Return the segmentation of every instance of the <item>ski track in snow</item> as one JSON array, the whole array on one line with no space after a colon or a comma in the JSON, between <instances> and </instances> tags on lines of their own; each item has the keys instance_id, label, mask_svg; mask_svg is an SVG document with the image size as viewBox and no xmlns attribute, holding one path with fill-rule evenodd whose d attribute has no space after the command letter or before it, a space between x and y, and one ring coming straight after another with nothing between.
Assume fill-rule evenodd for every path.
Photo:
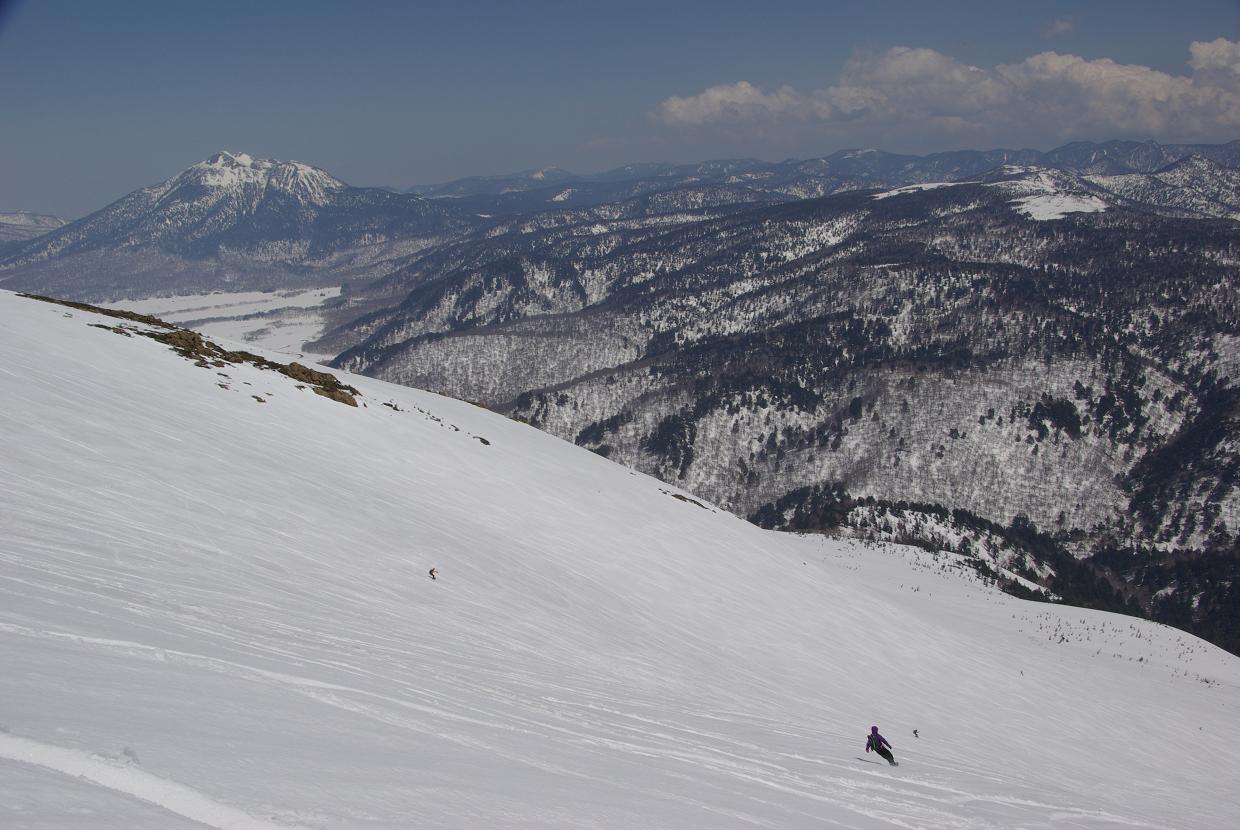
<instances>
[{"instance_id":1,"label":"ski track in snow","mask_svg":"<svg viewBox=\"0 0 1240 830\"><path fill-rule=\"evenodd\" d=\"M69 777L84 780L104 788L153 804L178 815L220 830L308 830L301 825L278 824L254 817L243 811L211 799L202 793L184 785L158 777L132 766L133 761L115 759L43 743L0 732L0 758L48 769Z\"/></svg>"},{"instance_id":2,"label":"ski track in snow","mask_svg":"<svg viewBox=\"0 0 1240 830\"><path fill-rule=\"evenodd\" d=\"M913 828L926 825L903 821L890 814L902 804L933 825L951 826L955 807L981 804L1046 813L1055 822L1067 820L1119 827L1167 828L1163 825L1028 799L988 795L910 777L892 778L884 763L882 773L858 768L849 762L769 751L756 744L737 741L720 731L691 729L671 721L622 711L622 702L578 704L566 699L545 696L546 714L574 725L551 724L529 717L468 717L359 689L257 668L225 660L124 641L90 637L67 632L41 631L0 623L0 632L30 637L59 639L160 662L178 660L246 679L289 687L321 703L370 718L390 727L426 731L425 724L345 697L369 698L434 717L545 739L549 736L638 756L682 763L686 773L710 769L725 778L752 783L777 793L878 819L891 826ZM267 822L211 800L189 788L156 777L109 759L0 733L0 757L44 767L121 792L213 827L241 830L291 826ZM581 771L543 763L544 771L591 780L595 777ZM977 773L953 767L918 762L919 769L947 771L966 778ZM501 748L474 740L461 740L461 744L501 755ZM808 820L816 815L807 807L794 811ZM607 716L603 719L589 717L590 712ZM874 780L857 780L858 773ZM752 816L754 825L767 824ZM707 803L694 806L714 810Z\"/></svg>"}]
</instances>

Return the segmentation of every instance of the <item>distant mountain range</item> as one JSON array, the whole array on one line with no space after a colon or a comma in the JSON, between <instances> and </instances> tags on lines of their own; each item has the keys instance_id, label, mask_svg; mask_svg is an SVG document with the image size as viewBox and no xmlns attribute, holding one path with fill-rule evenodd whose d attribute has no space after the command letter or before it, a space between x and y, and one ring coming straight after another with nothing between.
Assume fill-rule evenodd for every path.
<instances>
[{"instance_id":1,"label":"distant mountain range","mask_svg":"<svg viewBox=\"0 0 1240 830\"><path fill-rule=\"evenodd\" d=\"M63 227L52 217L33 220L30 215L0 223L0 285L95 300L232 290L314 287L372 280L400 270L418 252L480 233L506 232L504 222L525 218L527 225L545 226L578 219L573 209L596 208L599 219L664 216L684 211L725 212L748 206L772 205L848 191L972 179L1009 164L1074 171L1123 202L1187 216L1233 216L1236 212L1235 166L1240 165L1240 141L1219 145L1176 145L1115 141L1098 144L1079 142L1045 153L1033 150L957 151L915 157L874 150L845 150L820 159L771 163L748 159L682 165L652 164L630 165L600 174L578 175L552 168L505 176L469 178L399 194L379 188L352 188L324 171L301 163L256 159L243 153L220 153L159 184L135 192L93 214Z\"/></svg>"},{"instance_id":2,"label":"distant mountain range","mask_svg":"<svg viewBox=\"0 0 1240 830\"><path fill-rule=\"evenodd\" d=\"M1036 166L1075 171L1092 177L1153 173L1194 155L1226 167L1240 167L1240 140L1220 145L1112 141L1103 143L1075 142L1045 153L1030 149L961 150L918 156L867 149L842 150L823 158L772 163L751 159L728 160L689 164L634 164L595 174L579 175L554 167L501 176L471 177L440 184L414 187L408 191L429 197L464 200L471 206L498 214L608 203L665 191L721 187L749 193L751 199L811 198L845 190L972 178L1004 165Z\"/></svg>"},{"instance_id":3,"label":"distant mountain range","mask_svg":"<svg viewBox=\"0 0 1240 830\"><path fill-rule=\"evenodd\" d=\"M1079 141L1046 153L1033 150L954 151L918 157L870 149L841 151L819 159L773 163L749 159L713 161L687 165L639 164L581 176L554 167L505 176L469 178L399 193L379 188L353 188L322 170L302 163L257 159L243 153L221 152L159 184L143 188L86 217L66 225L53 218L14 213L0 220L0 285L83 299L104 300L228 290L268 290L365 282L396 272L422 251L472 236L581 220L574 210L593 207L601 220L726 212L750 206L774 205L850 191L973 179L1005 166L1038 167L1075 172L1122 203L1185 216L1235 216L1237 211L1236 167L1240 167L1240 140L1222 145L1180 145L1116 141L1097 144Z\"/></svg>"}]
</instances>

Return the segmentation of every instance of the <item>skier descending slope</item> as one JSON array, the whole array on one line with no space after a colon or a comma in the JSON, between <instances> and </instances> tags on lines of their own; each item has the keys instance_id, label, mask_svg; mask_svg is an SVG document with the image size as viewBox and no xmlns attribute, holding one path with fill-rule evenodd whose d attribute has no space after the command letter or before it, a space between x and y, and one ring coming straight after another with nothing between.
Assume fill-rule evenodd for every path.
<instances>
[{"instance_id":1,"label":"skier descending slope","mask_svg":"<svg viewBox=\"0 0 1240 830\"><path fill-rule=\"evenodd\" d=\"M867 739L866 750L867 754L872 749L888 761L891 766L898 766L898 762L895 761L890 751L891 745L884 737L879 734L877 726L872 726L871 732Z\"/></svg>"}]
</instances>

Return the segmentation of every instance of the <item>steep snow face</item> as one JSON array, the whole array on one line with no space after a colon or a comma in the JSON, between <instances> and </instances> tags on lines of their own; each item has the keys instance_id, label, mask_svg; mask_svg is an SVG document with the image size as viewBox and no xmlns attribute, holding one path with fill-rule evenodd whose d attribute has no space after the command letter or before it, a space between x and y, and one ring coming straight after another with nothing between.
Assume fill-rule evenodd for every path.
<instances>
[{"instance_id":1,"label":"steep snow face","mask_svg":"<svg viewBox=\"0 0 1240 830\"><path fill-rule=\"evenodd\" d=\"M1 826L118 828L425 827L483 828L999 827L1218 828L1235 824L1234 771L1240 759L1240 661L1186 634L1131 618L1013 600L968 577L955 556L766 533L667 486L464 402L343 374L361 393L357 409L317 395L290 378L249 364L197 367L128 323L0 292L0 701ZM894 744L900 767L888 768L862 749L872 723Z\"/></svg>"}]
</instances>

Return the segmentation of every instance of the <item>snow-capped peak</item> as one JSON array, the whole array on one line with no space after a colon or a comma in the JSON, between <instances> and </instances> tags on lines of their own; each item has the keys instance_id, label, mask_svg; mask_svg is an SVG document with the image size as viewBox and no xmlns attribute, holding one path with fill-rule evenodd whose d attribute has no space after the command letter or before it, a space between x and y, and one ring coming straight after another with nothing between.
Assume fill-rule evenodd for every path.
<instances>
[{"instance_id":1,"label":"snow-capped peak","mask_svg":"<svg viewBox=\"0 0 1240 830\"><path fill-rule=\"evenodd\" d=\"M247 153L234 153L227 151L221 151L208 159L204 164L218 166L222 165L241 166L254 166L255 159Z\"/></svg>"},{"instance_id":2,"label":"snow-capped peak","mask_svg":"<svg viewBox=\"0 0 1240 830\"><path fill-rule=\"evenodd\" d=\"M179 184L190 183L213 188L233 188L254 185L264 188L270 187L290 193L303 201L321 205L326 202L327 192L345 187L344 183L319 168L299 162L256 158L246 153L221 151L202 162L197 163L167 183L174 187Z\"/></svg>"}]
</instances>

